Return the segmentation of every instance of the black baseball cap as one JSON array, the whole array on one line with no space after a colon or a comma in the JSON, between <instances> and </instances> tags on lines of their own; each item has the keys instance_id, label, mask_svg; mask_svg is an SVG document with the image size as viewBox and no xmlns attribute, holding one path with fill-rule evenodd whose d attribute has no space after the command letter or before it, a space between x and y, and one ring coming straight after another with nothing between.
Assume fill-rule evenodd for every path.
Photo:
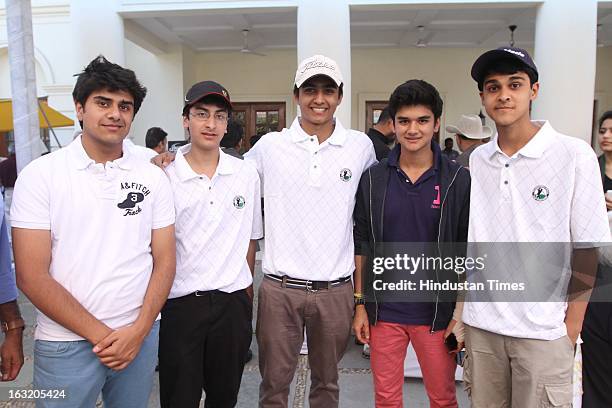
<instances>
[{"instance_id":1,"label":"black baseball cap","mask_svg":"<svg viewBox=\"0 0 612 408\"><path fill-rule=\"evenodd\" d=\"M478 84L482 81L486 71L494 62L501 60L513 59L520 62L527 67L531 68L535 73L535 83L538 79L538 70L533 60L527 51L523 49L515 47L505 46L507 47L500 47L496 49L488 51L481 55L474 63L471 70L471 76Z\"/></svg>"},{"instance_id":2,"label":"black baseball cap","mask_svg":"<svg viewBox=\"0 0 612 408\"><path fill-rule=\"evenodd\" d=\"M227 105L228 109L232 109L229 93L223 86L213 81L203 81L193 85L188 91L185 96L183 112L184 113L194 104L206 96L215 95L221 98Z\"/></svg>"}]
</instances>

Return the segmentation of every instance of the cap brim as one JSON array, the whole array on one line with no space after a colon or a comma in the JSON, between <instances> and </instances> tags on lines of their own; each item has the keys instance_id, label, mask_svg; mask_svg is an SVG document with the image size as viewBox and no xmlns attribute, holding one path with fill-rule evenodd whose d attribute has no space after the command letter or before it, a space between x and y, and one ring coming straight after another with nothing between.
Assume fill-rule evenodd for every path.
<instances>
[{"instance_id":1,"label":"cap brim","mask_svg":"<svg viewBox=\"0 0 612 408\"><path fill-rule=\"evenodd\" d=\"M477 82L481 82L485 70L492 62L503 59L511 59L519 61L523 65L528 66L521 58L503 50L497 49L486 52L479 57L477 59L474 63L471 70L471 77Z\"/></svg>"},{"instance_id":2,"label":"cap brim","mask_svg":"<svg viewBox=\"0 0 612 408\"><path fill-rule=\"evenodd\" d=\"M211 95L218 96L225 101L229 109L233 109L232 103L231 102L224 94L217 92L207 92L203 94L195 98L194 97L192 101L185 103L183 111L185 111L185 109L189 108L200 101L204 98Z\"/></svg>"},{"instance_id":3,"label":"cap brim","mask_svg":"<svg viewBox=\"0 0 612 408\"><path fill-rule=\"evenodd\" d=\"M294 82L295 86L298 88L302 86L305 82L314 77L319 76L324 76L330 78L339 88L342 83L344 83L342 81L324 73L316 73L312 75L311 75L300 80Z\"/></svg>"}]
</instances>

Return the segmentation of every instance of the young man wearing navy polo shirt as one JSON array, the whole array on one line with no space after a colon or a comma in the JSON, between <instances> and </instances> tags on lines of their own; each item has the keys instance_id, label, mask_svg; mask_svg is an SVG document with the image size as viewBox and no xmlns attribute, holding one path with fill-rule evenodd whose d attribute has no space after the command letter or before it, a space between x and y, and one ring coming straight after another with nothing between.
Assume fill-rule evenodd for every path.
<instances>
[{"instance_id":1,"label":"young man wearing navy polo shirt","mask_svg":"<svg viewBox=\"0 0 612 408\"><path fill-rule=\"evenodd\" d=\"M370 281L372 269L364 270L366 262L370 265L375 252L370 249L381 243L401 243L464 242L467 237L470 179L468 171L444 156L439 147L432 139L435 132L439 129L443 103L437 90L426 81L410 80L396 88L390 99L389 106L394 122L398 144L390 153L389 157L365 172L360 181L354 215L355 222L354 233L356 264L355 282L356 292L368 291L362 281ZM453 318L455 302L430 302L394 303L390 302L357 304L353 327L359 340L370 344L376 406L402 407L403 364L408 345L412 341L420 364L431 407L457 407L454 378L456 366L455 357L445 345L445 339L453 332L461 343L461 323ZM460 343L454 352L462 348Z\"/></svg>"},{"instance_id":2,"label":"young man wearing navy polo shirt","mask_svg":"<svg viewBox=\"0 0 612 408\"><path fill-rule=\"evenodd\" d=\"M596 247L609 244L610 236L600 174L596 157L591 147L582 140L559 133L546 121L531 121L530 108L539 91L537 67L525 49L502 47L482 54L473 65L471 75L478 85L483 106L496 125L497 133L491 142L476 149L469 158L472 179L469 234L469 242L505 243L495 247L497 252L508 254L508 243L525 242L538 249L538 258L546 259L546 250L554 243L571 243L571 251L554 252L554 257L559 266L553 275L545 276L543 267L532 267L533 263L517 264L514 260L525 261L526 255L512 260L509 256L496 264L494 273L513 278L522 274L539 277L541 288L574 288L579 281L582 286L576 296L546 297L516 301L475 302L467 295L463 313L466 331L466 364L464 374L473 407L508 406L526 408L549 406L569 407L572 403L574 347L581 328L597 265ZM507 264L509 269L506 276L504 268Z\"/></svg>"}]
</instances>

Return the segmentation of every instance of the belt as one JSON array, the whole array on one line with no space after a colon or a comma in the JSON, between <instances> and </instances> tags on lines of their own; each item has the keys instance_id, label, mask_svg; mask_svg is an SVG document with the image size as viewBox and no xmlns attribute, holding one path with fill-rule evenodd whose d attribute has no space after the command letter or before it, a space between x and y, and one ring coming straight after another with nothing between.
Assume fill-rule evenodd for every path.
<instances>
[{"instance_id":1,"label":"belt","mask_svg":"<svg viewBox=\"0 0 612 408\"><path fill-rule=\"evenodd\" d=\"M268 274L265 274L264 277L273 281L280 282L282 287L305 290L311 292L316 292L320 290L327 290L333 287L341 285L350 281L352 276L349 276L332 281L315 281L298 279L285 276L280 276Z\"/></svg>"}]
</instances>

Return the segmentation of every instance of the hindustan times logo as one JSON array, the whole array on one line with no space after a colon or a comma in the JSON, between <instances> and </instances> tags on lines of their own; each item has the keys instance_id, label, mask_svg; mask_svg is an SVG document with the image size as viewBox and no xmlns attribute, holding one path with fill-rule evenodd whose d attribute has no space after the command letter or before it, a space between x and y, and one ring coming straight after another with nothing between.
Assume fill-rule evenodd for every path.
<instances>
[{"instance_id":1,"label":"hindustan times logo","mask_svg":"<svg viewBox=\"0 0 612 408\"><path fill-rule=\"evenodd\" d=\"M373 270L374 274L379 275L383 273L387 270L402 270L414 274L419 270L436 270L453 271L460 275L464 273L468 270L475 271L481 271L485 269L485 256L477 257L438 257L421 255L416 257L405 254L398 254L393 257L377 257L373 258Z\"/></svg>"}]
</instances>

